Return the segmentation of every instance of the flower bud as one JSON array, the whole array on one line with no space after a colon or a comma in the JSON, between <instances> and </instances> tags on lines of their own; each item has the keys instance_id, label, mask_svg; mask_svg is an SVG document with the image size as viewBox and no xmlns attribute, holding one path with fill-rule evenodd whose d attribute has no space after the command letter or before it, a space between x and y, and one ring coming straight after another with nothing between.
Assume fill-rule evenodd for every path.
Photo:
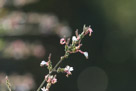
<instances>
[{"instance_id":1,"label":"flower bud","mask_svg":"<svg viewBox=\"0 0 136 91\"><path fill-rule=\"evenodd\" d=\"M91 34L93 31L90 27L88 28L89 36L91 36Z\"/></svg>"},{"instance_id":2,"label":"flower bud","mask_svg":"<svg viewBox=\"0 0 136 91\"><path fill-rule=\"evenodd\" d=\"M73 36L72 38L72 42L76 42L77 40L76 36Z\"/></svg>"},{"instance_id":3,"label":"flower bud","mask_svg":"<svg viewBox=\"0 0 136 91\"><path fill-rule=\"evenodd\" d=\"M63 38L60 39L60 44L62 44L62 45L66 43L66 40Z\"/></svg>"},{"instance_id":4,"label":"flower bud","mask_svg":"<svg viewBox=\"0 0 136 91\"><path fill-rule=\"evenodd\" d=\"M88 58L88 52L85 52L83 53L87 60Z\"/></svg>"},{"instance_id":5,"label":"flower bud","mask_svg":"<svg viewBox=\"0 0 136 91\"><path fill-rule=\"evenodd\" d=\"M40 64L41 67L45 65L48 66L49 64L50 63L46 62L43 60Z\"/></svg>"}]
</instances>

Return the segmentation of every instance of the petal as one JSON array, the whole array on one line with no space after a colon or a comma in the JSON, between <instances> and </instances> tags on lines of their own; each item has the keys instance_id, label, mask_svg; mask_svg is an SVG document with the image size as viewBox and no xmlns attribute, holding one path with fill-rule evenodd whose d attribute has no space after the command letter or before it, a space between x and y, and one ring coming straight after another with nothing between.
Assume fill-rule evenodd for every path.
<instances>
[{"instance_id":1,"label":"petal","mask_svg":"<svg viewBox=\"0 0 136 91\"><path fill-rule=\"evenodd\" d=\"M40 89L43 91L47 91L44 86L43 88Z\"/></svg>"},{"instance_id":2,"label":"petal","mask_svg":"<svg viewBox=\"0 0 136 91\"><path fill-rule=\"evenodd\" d=\"M43 66L47 64L48 63L43 60L40 64L40 66Z\"/></svg>"},{"instance_id":3,"label":"petal","mask_svg":"<svg viewBox=\"0 0 136 91\"><path fill-rule=\"evenodd\" d=\"M70 67L71 66L66 66L65 68L67 71Z\"/></svg>"},{"instance_id":4,"label":"petal","mask_svg":"<svg viewBox=\"0 0 136 91\"><path fill-rule=\"evenodd\" d=\"M73 71L74 70L73 67L70 67L69 71Z\"/></svg>"},{"instance_id":5,"label":"petal","mask_svg":"<svg viewBox=\"0 0 136 91\"><path fill-rule=\"evenodd\" d=\"M88 52L85 52L83 53L87 60L88 58Z\"/></svg>"},{"instance_id":6,"label":"petal","mask_svg":"<svg viewBox=\"0 0 136 91\"><path fill-rule=\"evenodd\" d=\"M73 42L76 42L77 40L76 36L73 36L72 39Z\"/></svg>"},{"instance_id":7,"label":"petal","mask_svg":"<svg viewBox=\"0 0 136 91\"><path fill-rule=\"evenodd\" d=\"M92 28L88 28L89 33L90 32L93 32Z\"/></svg>"},{"instance_id":8,"label":"petal","mask_svg":"<svg viewBox=\"0 0 136 91\"><path fill-rule=\"evenodd\" d=\"M45 80L47 80L49 75L46 75L45 78Z\"/></svg>"}]
</instances>

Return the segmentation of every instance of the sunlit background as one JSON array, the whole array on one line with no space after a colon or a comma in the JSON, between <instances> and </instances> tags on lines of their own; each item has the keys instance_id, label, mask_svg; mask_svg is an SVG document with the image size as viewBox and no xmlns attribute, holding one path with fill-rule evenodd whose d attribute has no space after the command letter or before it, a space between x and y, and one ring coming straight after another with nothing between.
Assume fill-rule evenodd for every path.
<instances>
[{"instance_id":1,"label":"sunlit background","mask_svg":"<svg viewBox=\"0 0 136 91\"><path fill-rule=\"evenodd\" d=\"M60 38L64 37L71 37L78 28L80 33L84 24L91 25L94 32L91 37L86 36L83 42L83 46L81 49L89 52L89 59L87 60L79 53L70 55L70 57L61 64L64 65L69 65L74 67L74 72L69 78L65 77L65 74L59 74L57 77L59 82L52 86L51 91L136 91L136 0L58 0L0 0L0 91L7 91L7 88L5 84L5 76L8 75L13 88L16 91L35 91L38 87L48 72L47 68L41 68L40 63L43 59L47 61L49 53L52 53L52 61L54 66L60 58L64 53L64 46L60 45L59 42Z\"/></svg>"}]
</instances>

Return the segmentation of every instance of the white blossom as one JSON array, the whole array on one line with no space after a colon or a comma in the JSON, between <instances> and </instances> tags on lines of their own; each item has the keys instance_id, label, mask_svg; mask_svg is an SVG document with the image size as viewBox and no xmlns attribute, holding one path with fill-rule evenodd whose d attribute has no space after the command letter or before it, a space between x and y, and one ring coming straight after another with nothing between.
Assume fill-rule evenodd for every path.
<instances>
[{"instance_id":1,"label":"white blossom","mask_svg":"<svg viewBox=\"0 0 136 91\"><path fill-rule=\"evenodd\" d=\"M77 40L76 36L73 36L72 39L73 42L76 42Z\"/></svg>"},{"instance_id":2,"label":"white blossom","mask_svg":"<svg viewBox=\"0 0 136 91\"><path fill-rule=\"evenodd\" d=\"M88 58L88 52L85 52L83 53L87 60Z\"/></svg>"},{"instance_id":3,"label":"white blossom","mask_svg":"<svg viewBox=\"0 0 136 91\"><path fill-rule=\"evenodd\" d=\"M43 91L47 91L49 90L44 87L40 89Z\"/></svg>"},{"instance_id":4,"label":"white blossom","mask_svg":"<svg viewBox=\"0 0 136 91\"><path fill-rule=\"evenodd\" d=\"M40 66L44 66L44 65L48 66L49 65L48 62L47 62L43 60L40 64Z\"/></svg>"}]
</instances>

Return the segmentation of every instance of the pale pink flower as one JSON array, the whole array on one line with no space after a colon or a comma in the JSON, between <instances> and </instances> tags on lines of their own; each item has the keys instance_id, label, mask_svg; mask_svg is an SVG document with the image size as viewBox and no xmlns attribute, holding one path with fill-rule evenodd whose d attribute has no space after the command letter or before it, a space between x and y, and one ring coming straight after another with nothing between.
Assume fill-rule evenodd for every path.
<instances>
[{"instance_id":1,"label":"pale pink flower","mask_svg":"<svg viewBox=\"0 0 136 91\"><path fill-rule=\"evenodd\" d=\"M64 72L68 74L66 75L67 77L73 73L70 72L74 70L73 67L67 66L64 68Z\"/></svg>"},{"instance_id":2,"label":"pale pink flower","mask_svg":"<svg viewBox=\"0 0 136 91\"><path fill-rule=\"evenodd\" d=\"M77 36L77 40L79 40L81 35L80 34Z\"/></svg>"},{"instance_id":3,"label":"pale pink flower","mask_svg":"<svg viewBox=\"0 0 136 91\"><path fill-rule=\"evenodd\" d=\"M47 67L49 64L49 63L43 60L40 64L41 67L46 65Z\"/></svg>"},{"instance_id":4,"label":"pale pink flower","mask_svg":"<svg viewBox=\"0 0 136 91\"><path fill-rule=\"evenodd\" d=\"M57 81L56 77L54 77L51 81L52 84L55 84Z\"/></svg>"},{"instance_id":5,"label":"pale pink flower","mask_svg":"<svg viewBox=\"0 0 136 91\"><path fill-rule=\"evenodd\" d=\"M45 80L47 80L49 75L46 75L45 78Z\"/></svg>"},{"instance_id":6,"label":"pale pink flower","mask_svg":"<svg viewBox=\"0 0 136 91\"><path fill-rule=\"evenodd\" d=\"M92 35L90 34L94 31L89 27L87 31L87 34L88 32L90 37Z\"/></svg>"},{"instance_id":7,"label":"pale pink flower","mask_svg":"<svg viewBox=\"0 0 136 91\"><path fill-rule=\"evenodd\" d=\"M48 83L55 84L57 81L56 77L51 75L47 75L46 74L45 79Z\"/></svg>"},{"instance_id":8,"label":"pale pink flower","mask_svg":"<svg viewBox=\"0 0 136 91\"><path fill-rule=\"evenodd\" d=\"M53 76L48 76L47 81L48 83L52 81L51 80L53 79Z\"/></svg>"},{"instance_id":9,"label":"pale pink flower","mask_svg":"<svg viewBox=\"0 0 136 91\"><path fill-rule=\"evenodd\" d=\"M63 38L60 39L60 44L62 44L62 45L66 43L66 40Z\"/></svg>"}]
</instances>

